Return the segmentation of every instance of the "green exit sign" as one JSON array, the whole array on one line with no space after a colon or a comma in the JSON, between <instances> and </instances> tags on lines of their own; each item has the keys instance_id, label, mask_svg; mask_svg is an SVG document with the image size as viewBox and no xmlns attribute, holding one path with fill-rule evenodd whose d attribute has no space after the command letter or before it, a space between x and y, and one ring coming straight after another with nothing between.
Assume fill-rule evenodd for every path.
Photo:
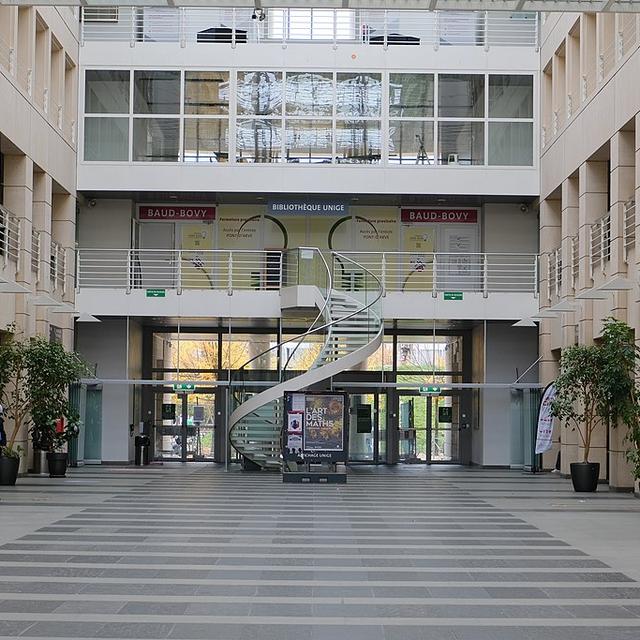
<instances>
[{"instance_id":1,"label":"green exit sign","mask_svg":"<svg viewBox=\"0 0 640 640\"><path fill-rule=\"evenodd\" d=\"M149 298L164 298L166 295L166 290L164 289L146 289L146 297Z\"/></svg>"},{"instance_id":2,"label":"green exit sign","mask_svg":"<svg viewBox=\"0 0 640 640\"><path fill-rule=\"evenodd\" d=\"M193 391L195 390L195 384L191 383L179 383L173 385L173 390L178 392Z\"/></svg>"},{"instance_id":3,"label":"green exit sign","mask_svg":"<svg viewBox=\"0 0 640 640\"><path fill-rule=\"evenodd\" d=\"M444 300L453 301L459 301L463 300L463 292L444 292Z\"/></svg>"},{"instance_id":4,"label":"green exit sign","mask_svg":"<svg viewBox=\"0 0 640 640\"><path fill-rule=\"evenodd\" d=\"M436 385L431 385L427 386L421 386L419 389L420 394L428 395L430 394L434 394L436 395L440 393L441 389L441 387Z\"/></svg>"}]
</instances>

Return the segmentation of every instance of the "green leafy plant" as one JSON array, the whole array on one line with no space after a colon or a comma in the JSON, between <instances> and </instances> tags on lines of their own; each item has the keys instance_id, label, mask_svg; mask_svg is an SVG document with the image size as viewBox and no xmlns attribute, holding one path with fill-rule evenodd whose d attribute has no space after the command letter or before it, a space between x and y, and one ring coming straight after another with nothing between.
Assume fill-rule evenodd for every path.
<instances>
[{"instance_id":1,"label":"green leafy plant","mask_svg":"<svg viewBox=\"0 0 640 640\"><path fill-rule=\"evenodd\" d=\"M4 409L4 418L11 421L13 425L11 432L8 434L6 446L0 448L0 455L7 457L20 458L23 449L15 445L17 437L28 415L29 407L29 400L26 393L25 383L26 375L25 367L26 353L28 347L27 343L16 341L12 338L0 345L0 400Z\"/></svg>"},{"instance_id":2,"label":"green leafy plant","mask_svg":"<svg viewBox=\"0 0 640 640\"><path fill-rule=\"evenodd\" d=\"M41 338L33 338L26 352L25 361L27 392L32 425L30 431L34 446L40 450L52 452L60 448L70 437L67 433L70 427L75 427L78 422L78 416L69 401L68 392L69 386L88 373L87 366L76 353L67 351L61 344L49 342ZM66 423L65 435L56 432L56 421L60 418L64 418Z\"/></svg>"},{"instance_id":3,"label":"green leafy plant","mask_svg":"<svg viewBox=\"0 0 640 640\"><path fill-rule=\"evenodd\" d=\"M68 400L68 386L89 373L86 365L76 353L66 351L62 345L37 337L22 342L12 338L0 346L0 396L7 419L11 420L13 425L5 446L0 449L0 454L9 457L19 457L22 451L14 444L22 427L29 421L31 425L29 431L35 448L50 452L61 448L77 428L78 416ZM56 433L56 419L65 418L66 428L62 434Z\"/></svg>"},{"instance_id":4,"label":"green leafy plant","mask_svg":"<svg viewBox=\"0 0 640 640\"><path fill-rule=\"evenodd\" d=\"M623 426L627 428L627 440L631 446L628 456L634 467L635 478L640 477L640 394L637 381L640 358L640 348L636 345L634 330L625 323L609 317L605 322L599 342L591 346L575 345L563 350L560 365L560 374L556 381L557 396L552 405L552 414L569 425L579 434L583 447L583 461L588 462L593 434L598 425L603 424L609 427Z\"/></svg>"}]
</instances>

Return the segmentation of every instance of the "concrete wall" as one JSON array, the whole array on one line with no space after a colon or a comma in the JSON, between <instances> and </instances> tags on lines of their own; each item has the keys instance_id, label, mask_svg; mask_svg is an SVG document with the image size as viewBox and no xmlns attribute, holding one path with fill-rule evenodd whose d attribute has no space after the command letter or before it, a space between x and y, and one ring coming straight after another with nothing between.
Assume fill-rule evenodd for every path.
<instances>
[{"instance_id":1,"label":"concrete wall","mask_svg":"<svg viewBox=\"0 0 640 640\"><path fill-rule=\"evenodd\" d=\"M85 205L80 208L78 219L78 243L81 248L129 248L131 236L132 201L124 199L98 199L94 207Z\"/></svg>"},{"instance_id":2,"label":"concrete wall","mask_svg":"<svg viewBox=\"0 0 640 640\"><path fill-rule=\"evenodd\" d=\"M89 363L97 363L97 376L106 379L124 379L128 377L126 352L127 344L127 319L115 318L105 319L100 323L82 323L77 326L77 349ZM102 462L129 462L129 439L128 427L131 417L130 389L127 385L113 384L104 384L102 392Z\"/></svg>"},{"instance_id":3,"label":"concrete wall","mask_svg":"<svg viewBox=\"0 0 640 640\"><path fill-rule=\"evenodd\" d=\"M500 253L538 253L539 244L538 221L537 208L528 205L525 211L521 210L521 204L499 203L488 203L483 207L482 246L482 251Z\"/></svg>"}]
</instances>

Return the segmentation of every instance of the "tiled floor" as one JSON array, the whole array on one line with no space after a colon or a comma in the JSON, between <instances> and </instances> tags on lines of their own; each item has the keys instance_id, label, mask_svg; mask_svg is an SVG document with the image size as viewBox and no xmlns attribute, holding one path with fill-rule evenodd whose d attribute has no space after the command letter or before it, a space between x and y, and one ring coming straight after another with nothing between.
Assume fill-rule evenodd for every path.
<instances>
[{"instance_id":1,"label":"tiled floor","mask_svg":"<svg viewBox=\"0 0 640 640\"><path fill-rule=\"evenodd\" d=\"M166 466L147 469L85 468L70 473L68 479L22 478L16 488L0 488L0 638L117 638L254 640L638 640L640 633L640 500L620 494L575 495L566 481L551 475L531 477L520 472L436 468L352 469L347 486L284 486L278 475L227 473L212 466Z\"/></svg>"}]
</instances>

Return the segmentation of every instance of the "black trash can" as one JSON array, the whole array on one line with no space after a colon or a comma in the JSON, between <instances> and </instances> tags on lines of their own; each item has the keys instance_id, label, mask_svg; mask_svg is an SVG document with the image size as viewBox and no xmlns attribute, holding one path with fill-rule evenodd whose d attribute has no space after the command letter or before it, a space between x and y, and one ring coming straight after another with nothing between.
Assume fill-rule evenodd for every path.
<instances>
[{"instance_id":1,"label":"black trash can","mask_svg":"<svg viewBox=\"0 0 640 640\"><path fill-rule=\"evenodd\" d=\"M145 466L150 464L150 438L146 435L140 435L135 437L134 443L135 451L135 465L138 466L145 465Z\"/></svg>"}]
</instances>

